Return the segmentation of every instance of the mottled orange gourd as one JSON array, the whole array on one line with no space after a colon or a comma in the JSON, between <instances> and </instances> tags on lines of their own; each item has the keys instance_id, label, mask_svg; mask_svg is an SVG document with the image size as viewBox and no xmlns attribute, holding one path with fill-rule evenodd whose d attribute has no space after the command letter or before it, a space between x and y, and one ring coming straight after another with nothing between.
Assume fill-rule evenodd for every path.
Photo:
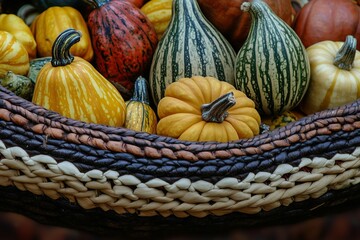
<instances>
[{"instance_id":1,"label":"mottled orange gourd","mask_svg":"<svg viewBox=\"0 0 360 240\"><path fill-rule=\"evenodd\" d=\"M54 44L52 62L47 63L40 71L37 78L33 98L33 102L48 109L59 113L64 116L82 121L119 127L124 125L125 118L125 103L121 95L112 84L108 81L87 61L79 57L69 57L68 48L81 37L78 32L73 29L68 29L62 33Z\"/></svg>"}]
</instances>

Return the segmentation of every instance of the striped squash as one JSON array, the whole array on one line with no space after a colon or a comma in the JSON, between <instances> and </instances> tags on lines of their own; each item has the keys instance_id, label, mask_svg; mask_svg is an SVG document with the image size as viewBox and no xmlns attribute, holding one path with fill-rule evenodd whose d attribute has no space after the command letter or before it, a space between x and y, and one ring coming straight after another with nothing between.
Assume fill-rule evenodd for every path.
<instances>
[{"instance_id":1,"label":"striped squash","mask_svg":"<svg viewBox=\"0 0 360 240\"><path fill-rule=\"evenodd\" d=\"M23 75L27 74L29 67L29 58L28 53L26 49L21 42L16 39L15 36L8 32L4 31L0 31L0 78L4 78L9 70L16 74Z\"/></svg>"},{"instance_id":2,"label":"striped squash","mask_svg":"<svg viewBox=\"0 0 360 240\"><path fill-rule=\"evenodd\" d=\"M157 133L156 132L157 120L157 116L154 110L151 108L149 100L148 83L144 77L140 76L135 82L134 87L134 91L133 95L130 100L126 101L126 118L125 122L124 127L132 130L145 132L153 134Z\"/></svg>"},{"instance_id":3,"label":"striped squash","mask_svg":"<svg viewBox=\"0 0 360 240\"><path fill-rule=\"evenodd\" d=\"M235 87L243 92L254 101L259 112L263 115L279 115L283 112L291 109L298 105L303 97L308 87L310 79L310 67L305 48L296 34L286 23L274 14L267 4L260 0L255 0L252 2L244 2L241 6L242 10L250 12L252 20L251 28L247 40L237 54L235 66Z\"/></svg>"},{"instance_id":4,"label":"striped squash","mask_svg":"<svg viewBox=\"0 0 360 240\"><path fill-rule=\"evenodd\" d=\"M80 32L73 29L67 29L61 33L55 41L53 47L51 62L46 63L41 69L37 77L32 101L36 104L40 105L48 109L59 113L63 116L90 123L101 124L118 127L123 126L125 119L126 104L122 97L115 87L106 79L88 62L82 58L70 54L70 47L80 40Z\"/></svg>"},{"instance_id":5,"label":"striped squash","mask_svg":"<svg viewBox=\"0 0 360 240\"><path fill-rule=\"evenodd\" d=\"M168 85L180 78L195 76L211 76L223 81L234 84L234 66L236 54L227 40L213 26L203 15L196 0L173 0L172 11L172 17L168 27L157 47L152 60L149 79L154 102L157 104L164 95L165 90Z\"/></svg>"}]
</instances>

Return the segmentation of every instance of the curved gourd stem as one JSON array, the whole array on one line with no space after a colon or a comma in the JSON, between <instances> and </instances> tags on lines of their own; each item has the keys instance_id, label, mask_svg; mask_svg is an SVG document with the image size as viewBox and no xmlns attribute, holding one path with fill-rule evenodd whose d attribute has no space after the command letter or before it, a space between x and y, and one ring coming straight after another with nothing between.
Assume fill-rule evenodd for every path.
<instances>
[{"instance_id":1,"label":"curved gourd stem","mask_svg":"<svg viewBox=\"0 0 360 240\"><path fill-rule=\"evenodd\" d=\"M201 106L202 118L204 121L209 122L215 122L219 123L223 122L228 115L228 114L227 110L236 104L236 101L233 92L228 92L230 93L225 94L214 101L208 104L204 104Z\"/></svg>"},{"instance_id":2,"label":"curved gourd stem","mask_svg":"<svg viewBox=\"0 0 360 240\"><path fill-rule=\"evenodd\" d=\"M81 32L71 28L70 28L60 33L60 34L56 39L52 47L52 56L51 63L53 67L64 66L70 64L71 64L74 59L74 57L70 52L70 48L76 43L80 41L81 36Z\"/></svg>"},{"instance_id":3,"label":"curved gourd stem","mask_svg":"<svg viewBox=\"0 0 360 240\"><path fill-rule=\"evenodd\" d=\"M352 67L355 57L357 49L356 50L357 43L357 39L350 35L348 35L344 43L337 53L334 60L333 64L339 68L341 69L350 71Z\"/></svg>"},{"instance_id":4,"label":"curved gourd stem","mask_svg":"<svg viewBox=\"0 0 360 240\"><path fill-rule=\"evenodd\" d=\"M267 11L263 11L263 6L260 4L258 4L258 0L254 0L251 2L244 2L240 5L240 9L244 12L248 12L250 13L252 17L259 17L263 16L263 12L264 13Z\"/></svg>"},{"instance_id":5,"label":"curved gourd stem","mask_svg":"<svg viewBox=\"0 0 360 240\"><path fill-rule=\"evenodd\" d=\"M134 93L130 100L132 101L136 101L144 103L148 105L150 104L149 100L148 87L148 83L144 77L140 76L139 76L135 82L134 85Z\"/></svg>"}]
</instances>

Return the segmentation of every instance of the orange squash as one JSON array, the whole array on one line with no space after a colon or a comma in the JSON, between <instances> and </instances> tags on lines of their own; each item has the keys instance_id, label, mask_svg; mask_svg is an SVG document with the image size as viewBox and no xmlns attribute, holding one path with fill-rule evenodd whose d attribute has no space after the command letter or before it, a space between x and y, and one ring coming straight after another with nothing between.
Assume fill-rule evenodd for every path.
<instances>
[{"instance_id":1,"label":"orange squash","mask_svg":"<svg viewBox=\"0 0 360 240\"><path fill-rule=\"evenodd\" d=\"M35 38L37 45L37 49L38 57L42 57L51 56L52 52L52 47L58 35L65 30L69 28L73 28L81 32L82 37L79 43L72 47L71 52L74 56L78 56L88 61L92 60L94 54L89 33L86 22L83 17L79 11L72 7L67 6L63 7L54 6L47 9L35 18L31 25L31 30Z\"/></svg>"},{"instance_id":2,"label":"orange squash","mask_svg":"<svg viewBox=\"0 0 360 240\"><path fill-rule=\"evenodd\" d=\"M80 33L73 29L67 29L58 36L54 43L52 54L52 60L42 67L37 77L32 101L37 104L70 118L87 122L119 127L124 125L126 108L125 102L120 94L112 84L107 80L88 62L80 57L74 56L69 53L70 47L80 40Z\"/></svg>"},{"instance_id":3,"label":"orange squash","mask_svg":"<svg viewBox=\"0 0 360 240\"><path fill-rule=\"evenodd\" d=\"M211 141L226 142L236 140L243 138L250 138L260 133L260 116L255 107L255 103L242 92L236 89L230 84L212 77L194 76L190 78L182 78L177 81L172 83L166 88L165 97L161 99L158 105L158 115L160 119L157 126L157 134L190 141Z\"/></svg>"},{"instance_id":4,"label":"orange squash","mask_svg":"<svg viewBox=\"0 0 360 240\"><path fill-rule=\"evenodd\" d=\"M23 75L27 74L29 67L29 56L27 51L23 44L18 41L15 36L10 33L6 31L0 31L0 78L4 78L9 70L16 74Z\"/></svg>"}]
</instances>

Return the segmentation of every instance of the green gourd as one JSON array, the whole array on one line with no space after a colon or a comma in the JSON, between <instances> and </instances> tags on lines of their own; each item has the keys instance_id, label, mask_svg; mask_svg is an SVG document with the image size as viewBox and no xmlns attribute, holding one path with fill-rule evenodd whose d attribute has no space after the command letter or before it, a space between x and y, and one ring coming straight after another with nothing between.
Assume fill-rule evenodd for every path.
<instances>
[{"instance_id":1,"label":"green gourd","mask_svg":"<svg viewBox=\"0 0 360 240\"><path fill-rule=\"evenodd\" d=\"M236 54L230 44L212 24L204 17L196 0L174 0L172 7L172 17L167 29L157 46L152 61L149 78L150 88L155 105L164 97L165 89L170 83L174 82L183 77L202 76L209 76L234 84L234 66Z\"/></svg>"},{"instance_id":2,"label":"green gourd","mask_svg":"<svg viewBox=\"0 0 360 240\"><path fill-rule=\"evenodd\" d=\"M0 85L6 88L11 91L16 95L21 97L27 100L31 101L33 95L34 89L34 85L35 85L28 77L21 75L16 74L11 71L8 71L4 78L0 80Z\"/></svg>"},{"instance_id":3,"label":"green gourd","mask_svg":"<svg viewBox=\"0 0 360 240\"><path fill-rule=\"evenodd\" d=\"M300 103L309 85L310 77L310 69L309 60L305 48L296 33L286 23L273 13L266 3L260 0L255 0L251 2L244 2L241 6L242 10L250 13L252 21L250 31L246 41L239 51L236 57L235 70L235 87L243 92L254 101L259 112L263 115L278 115L287 110L291 110Z\"/></svg>"}]
</instances>

